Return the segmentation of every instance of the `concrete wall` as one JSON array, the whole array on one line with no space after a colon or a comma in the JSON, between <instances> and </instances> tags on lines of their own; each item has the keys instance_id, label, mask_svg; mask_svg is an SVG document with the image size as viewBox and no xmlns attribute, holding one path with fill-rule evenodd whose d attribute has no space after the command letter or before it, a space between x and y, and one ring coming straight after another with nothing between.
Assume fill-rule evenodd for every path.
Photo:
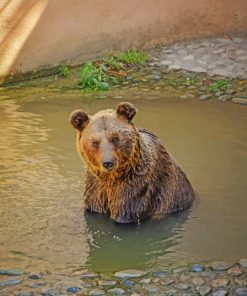
<instances>
[{"instance_id":1,"label":"concrete wall","mask_svg":"<svg viewBox=\"0 0 247 296\"><path fill-rule=\"evenodd\" d=\"M139 48L148 47L159 42L169 43L182 40L209 36L222 35L227 32L247 32L247 0L0 0L0 77L11 73L24 72L44 67L50 67L64 62L77 63L99 56L116 49L123 50L134 46Z\"/></svg>"}]
</instances>

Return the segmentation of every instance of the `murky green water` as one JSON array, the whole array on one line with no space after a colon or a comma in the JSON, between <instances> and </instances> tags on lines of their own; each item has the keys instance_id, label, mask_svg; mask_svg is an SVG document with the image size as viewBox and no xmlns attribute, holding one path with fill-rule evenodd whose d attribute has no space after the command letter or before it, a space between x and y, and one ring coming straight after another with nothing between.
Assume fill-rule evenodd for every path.
<instances>
[{"instance_id":1,"label":"murky green water","mask_svg":"<svg viewBox=\"0 0 247 296\"><path fill-rule=\"evenodd\" d=\"M140 226L132 225L117 225L105 217L97 215L84 215L82 201L82 182L83 164L76 151L75 142L75 131L68 125L68 117L71 111L77 108L82 108L92 113L104 108L114 107L118 102L132 97L131 93L123 92L123 99L107 99L84 102L80 96L52 94L44 98L40 92L32 93L23 93L20 100L21 90L10 92L9 97L2 96L0 103L0 203L0 250L1 266L29 270L71 271L86 267L98 271L110 271L126 268L153 268L165 266L169 263L213 259L238 259L247 255L247 220L246 216L247 200L247 108L229 103L207 102L200 102L195 99L189 100L162 98L155 100L145 100L145 95L134 102L140 111L135 120L136 125L150 129L159 136L187 173L200 196L200 202L192 210L157 221L150 220Z\"/></svg>"}]
</instances>

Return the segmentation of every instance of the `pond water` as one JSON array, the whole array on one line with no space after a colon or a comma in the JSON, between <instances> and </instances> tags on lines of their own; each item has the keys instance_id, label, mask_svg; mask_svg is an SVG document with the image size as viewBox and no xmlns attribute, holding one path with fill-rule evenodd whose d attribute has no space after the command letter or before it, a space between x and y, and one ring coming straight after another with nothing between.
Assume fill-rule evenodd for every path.
<instances>
[{"instance_id":1,"label":"pond water","mask_svg":"<svg viewBox=\"0 0 247 296\"><path fill-rule=\"evenodd\" d=\"M20 90L1 97L0 106L0 203L0 255L2 267L27 270L72 271L86 268L97 271L109 272L125 268L141 268L152 269L182 262L216 259L235 260L246 256L247 244L247 178L247 110L245 106L210 101L204 102L165 97L154 100L145 100L145 95L134 102L140 111L134 120L136 125L150 129L158 135L186 172L200 196L200 202L191 210L159 220L150 220L140 225L118 225L101 215L84 215L82 199L84 166L76 151L75 140L75 132L68 123L68 116L75 108L81 108L90 113L106 108L114 108L122 99L83 100L81 96L53 94L49 97L41 97L40 93L24 94L22 98L16 96ZM123 101L132 95L125 93Z\"/></svg>"}]
</instances>

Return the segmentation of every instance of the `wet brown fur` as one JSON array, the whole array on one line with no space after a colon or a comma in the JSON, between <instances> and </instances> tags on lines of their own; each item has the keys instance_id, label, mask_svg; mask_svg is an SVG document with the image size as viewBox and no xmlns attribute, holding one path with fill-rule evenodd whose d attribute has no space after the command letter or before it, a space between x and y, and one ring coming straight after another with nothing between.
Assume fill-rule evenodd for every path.
<instances>
[{"instance_id":1,"label":"wet brown fur","mask_svg":"<svg viewBox=\"0 0 247 296\"><path fill-rule=\"evenodd\" d=\"M141 221L153 215L177 212L188 208L192 203L195 197L193 188L187 177L180 167L153 133L145 129L137 129L131 121L137 111L131 103L120 103L115 111L111 110L105 110L98 113L91 117L79 110L73 112L69 120L77 130L77 145L78 151L84 160L87 166L84 195L84 201L86 209L93 212L110 214L108 215L118 223L128 223ZM110 171L105 170L102 164L105 159L111 159L114 163L114 169Z\"/></svg>"}]
</instances>

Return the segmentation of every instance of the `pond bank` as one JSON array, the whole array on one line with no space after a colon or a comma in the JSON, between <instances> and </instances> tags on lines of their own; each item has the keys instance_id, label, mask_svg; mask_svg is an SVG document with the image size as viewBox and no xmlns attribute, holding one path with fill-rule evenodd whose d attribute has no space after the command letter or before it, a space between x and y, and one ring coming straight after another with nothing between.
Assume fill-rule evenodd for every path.
<instances>
[{"instance_id":1,"label":"pond bank","mask_svg":"<svg viewBox=\"0 0 247 296\"><path fill-rule=\"evenodd\" d=\"M44 296L65 295L89 295L93 296L110 295L130 295L134 296L143 295L212 295L216 296L231 295L247 295L247 259L242 259L235 263L219 261L203 264L194 264L190 266L165 269L150 272L139 270L127 270L119 271L113 274L106 274L87 271L77 271L70 274L59 273L59 272L52 274L48 272L44 273L31 273L14 270L8 270L0 269L0 295L7 295L25 296L40 295Z\"/></svg>"}]
</instances>

